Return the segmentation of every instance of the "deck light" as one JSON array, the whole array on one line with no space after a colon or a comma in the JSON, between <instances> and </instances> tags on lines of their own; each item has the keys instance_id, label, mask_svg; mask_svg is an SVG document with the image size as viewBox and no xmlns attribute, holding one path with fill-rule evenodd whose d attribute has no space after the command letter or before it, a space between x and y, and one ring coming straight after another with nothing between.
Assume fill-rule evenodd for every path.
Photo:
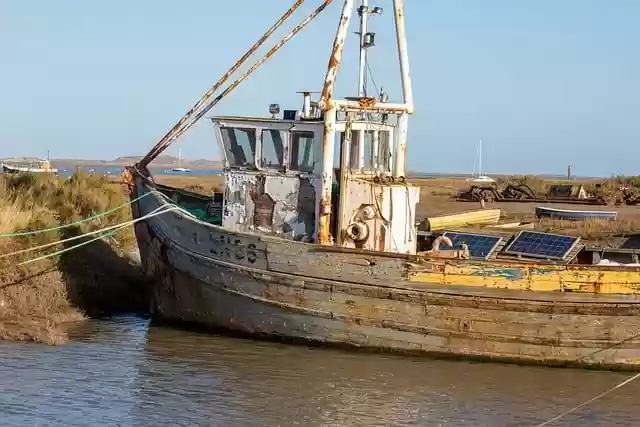
<instances>
[{"instance_id":1,"label":"deck light","mask_svg":"<svg viewBox=\"0 0 640 427\"><path fill-rule=\"evenodd\" d=\"M269 113L272 114L272 118L276 118L276 115L280 113L280 108L279 104L270 104L269 109Z\"/></svg>"}]
</instances>

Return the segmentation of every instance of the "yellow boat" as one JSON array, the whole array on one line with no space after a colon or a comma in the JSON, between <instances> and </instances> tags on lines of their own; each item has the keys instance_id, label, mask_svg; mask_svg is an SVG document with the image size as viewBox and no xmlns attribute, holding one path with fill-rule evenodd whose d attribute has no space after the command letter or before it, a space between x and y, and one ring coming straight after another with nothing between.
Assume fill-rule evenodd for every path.
<instances>
[{"instance_id":1,"label":"yellow boat","mask_svg":"<svg viewBox=\"0 0 640 427\"><path fill-rule=\"evenodd\" d=\"M476 226L485 226L496 225L500 219L501 213L501 209L482 209L462 213L435 217L427 218L425 223L426 229L425 231L433 231Z\"/></svg>"}]
</instances>

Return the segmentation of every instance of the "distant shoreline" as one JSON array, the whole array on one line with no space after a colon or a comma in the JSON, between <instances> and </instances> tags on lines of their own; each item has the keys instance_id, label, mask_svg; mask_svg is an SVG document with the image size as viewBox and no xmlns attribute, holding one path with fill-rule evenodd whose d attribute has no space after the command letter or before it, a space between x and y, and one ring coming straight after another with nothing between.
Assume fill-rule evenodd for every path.
<instances>
[{"instance_id":1,"label":"distant shoreline","mask_svg":"<svg viewBox=\"0 0 640 427\"><path fill-rule=\"evenodd\" d=\"M141 156L127 156L109 160L75 159L58 159L54 158L50 159L52 165L57 168L71 168L75 167L90 168L123 168L139 162L142 158ZM216 161L203 159L193 160L183 160L179 162L177 157L169 156L160 156L150 165L154 168L172 168L179 167L188 168L194 170L202 170L221 169L223 165L221 161ZM35 163L42 159L32 157L14 157L8 158L0 159L0 163L15 164L26 164Z\"/></svg>"},{"instance_id":2,"label":"distant shoreline","mask_svg":"<svg viewBox=\"0 0 640 427\"><path fill-rule=\"evenodd\" d=\"M109 160L71 159L51 159L52 165L57 168L72 168L76 167L89 168L123 168L134 164L141 160L142 156L127 156ZM222 161L201 159L195 160L183 160L179 163L177 157L169 156L160 156L149 166L154 169L169 169L177 167L182 167L190 169L194 172L209 170L222 170L223 166ZM409 170L407 176L427 178L455 178L464 179L472 177L472 173L438 172L422 172ZM567 174L533 173L497 173L488 175L495 178L519 175L530 175L545 179L567 179ZM0 159L0 163L15 164L35 163L41 159L30 157L14 157L8 158ZM599 180L611 178L611 176L580 176L574 175L571 179L586 180Z\"/></svg>"}]
</instances>

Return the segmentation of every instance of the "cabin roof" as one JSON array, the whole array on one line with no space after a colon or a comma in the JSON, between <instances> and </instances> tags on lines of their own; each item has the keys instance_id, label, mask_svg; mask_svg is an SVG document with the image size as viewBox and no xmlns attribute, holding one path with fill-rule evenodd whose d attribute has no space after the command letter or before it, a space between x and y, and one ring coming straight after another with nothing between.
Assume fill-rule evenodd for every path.
<instances>
[{"instance_id":1,"label":"cabin roof","mask_svg":"<svg viewBox=\"0 0 640 427\"><path fill-rule=\"evenodd\" d=\"M286 120L281 118L277 118L260 116L214 116L209 118L213 121L229 121L244 122L249 121L267 123L299 123L320 122L323 120L319 119L295 120Z\"/></svg>"},{"instance_id":2,"label":"cabin roof","mask_svg":"<svg viewBox=\"0 0 640 427\"><path fill-rule=\"evenodd\" d=\"M208 118L215 122L249 122L270 124L277 123L300 124L306 124L323 123L323 119L318 119L286 120L286 119L261 116L213 116ZM380 129L388 129L397 127L391 123L386 123L376 120L353 120L352 124L375 124L376 127ZM344 120L337 120L337 123L344 123Z\"/></svg>"}]
</instances>

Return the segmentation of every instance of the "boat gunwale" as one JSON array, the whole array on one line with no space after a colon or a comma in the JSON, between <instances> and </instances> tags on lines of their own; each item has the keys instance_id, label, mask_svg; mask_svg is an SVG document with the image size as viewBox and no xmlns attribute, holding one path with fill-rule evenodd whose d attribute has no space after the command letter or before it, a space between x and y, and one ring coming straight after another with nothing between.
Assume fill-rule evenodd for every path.
<instances>
[{"instance_id":1,"label":"boat gunwale","mask_svg":"<svg viewBox=\"0 0 640 427\"><path fill-rule=\"evenodd\" d=\"M636 294L615 294L581 293L554 291L541 291L507 290L496 288L487 288L492 292L504 293L504 295L487 295L484 289L463 285L439 285L427 288L420 286L418 282L405 282L404 286L393 286L382 284L370 284L309 276L269 269L264 270L259 268L236 264L193 251L176 242L163 233L153 229L153 234L162 238L175 248L190 256L204 259L208 262L229 268L254 274L264 274L276 276L287 279L311 281L324 285L335 285L347 288L362 289L377 289L409 293L419 297L429 294L433 294L445 297L492 300L504 303L517 303L552 304L556 306L563 306L572 307L576 305L609 305L614 304L620 308L624 306L631 308L640 305L640 298L636 301L616 299L611 297L619 296L626 299L640 297ZM538 298L532 298L513 294L523 294L526 293ZM448 288L463 288L468 292L461 292ZM550 295L548 299L539 298L539 296ZM589 295L590 300L585 300L583 295ZM191 276L191 272L182 272ZM598 302L593 299L600 299Z\"/></svg>"},{"instance_id":2,"label":"boat gunwale","mask_svg":"<svg viewBox=\"0 0 640 427\"><path fill-rule=\"evenodd\" d=\"M596 271L629 272L640 273L640 267L629 267L613 265L578 264L568 264L548 262L533 261L506 260L495 258L485 260L457 259L446 259L429 256L428 252L422 252L415 254L408 254L378 251L323 245L315 243L300 242L260 233L244 231L232 231L221 226L209 223L188 215L181 211L177 210L172 212L182 220L189 220L211 229L224 232L228 234L258 238L266 242L273 241L296 244L306 246L310 252L329 252L379 257L393 259L406 259L408 263L418 264L425 263L444 265L461 265L481 266L489 268L545 268L559 270L575 270L580 271L589 270ZM139 176L160 203L166 204L175 204L169 197L156 188L156 183L138 173ZM163 188L179 191L185 193L199 195L188 190L162 185Z\"/></svg>"}]
</instances>

